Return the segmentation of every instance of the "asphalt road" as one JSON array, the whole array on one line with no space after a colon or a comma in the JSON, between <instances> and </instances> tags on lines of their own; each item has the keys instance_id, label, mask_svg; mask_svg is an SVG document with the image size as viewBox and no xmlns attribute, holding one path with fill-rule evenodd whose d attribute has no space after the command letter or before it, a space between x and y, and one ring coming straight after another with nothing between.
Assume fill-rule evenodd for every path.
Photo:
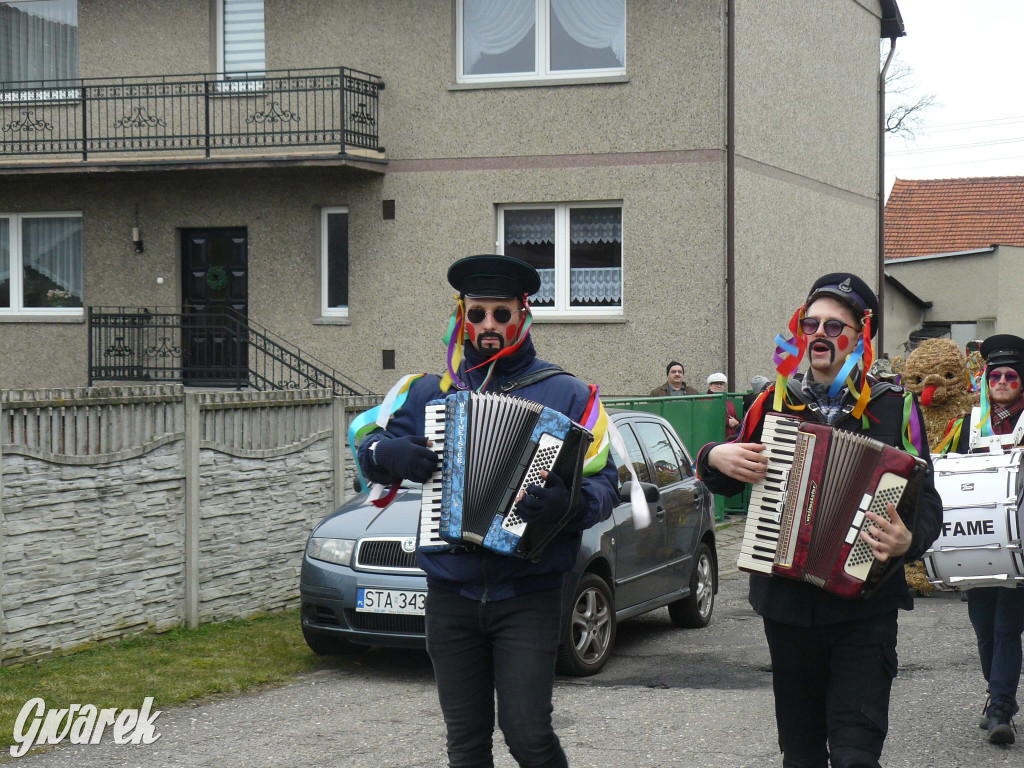
<instances>
[{"instance_id":1,"label":"asphalt road","mask_svg":"<svg viewBox=\"0 0 1024 768\"><path fill-rule=\"evenodd\" d=\"M746 577L733 569L738 529L722 530L720 555L724 568L712 625L702 630L673 629L664 609L620 625L616 653L601 675L583 679L558 678L555 690L555 725L573 767L777 768L782 765L776 743L767 649L759 620L746 603ZM13 761L28 768L198 767L223 768L338 766L346 768L441 768L445 766L444 731L428 658L424 653L374 649L367 654L278 689L162 712L154 725L161 738L151 745L118 745L105 738L99 745L63 745ZM882 763L895 768L1024 766L1024 732L1014 747L990 746L976 724L985 695L965 603L953 594L919 599L914 611L900 614L900 669L893 691L890 733ZM516 768L498 732L495 749L497 768Z\"/></svg>"}]
</instances>

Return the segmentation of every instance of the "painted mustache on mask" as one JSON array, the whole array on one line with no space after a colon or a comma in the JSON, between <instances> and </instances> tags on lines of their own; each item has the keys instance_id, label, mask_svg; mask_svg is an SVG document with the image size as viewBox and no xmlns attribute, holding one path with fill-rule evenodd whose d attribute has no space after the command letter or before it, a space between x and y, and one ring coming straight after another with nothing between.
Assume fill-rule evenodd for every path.
<instances>
[{"instance_id":1,"label":"painted mustache on mask","mask_svg":"<svg viewBox=\"0 0 1024 768\"><path fill-rule=\"evenodd\" d=\"M828 347L830 354L830 364L835 361L837 351L835 345L830 341L823 339L818 339L811 346L812 350L816 345L824 345Z\"/></svg>"}]
</instances>

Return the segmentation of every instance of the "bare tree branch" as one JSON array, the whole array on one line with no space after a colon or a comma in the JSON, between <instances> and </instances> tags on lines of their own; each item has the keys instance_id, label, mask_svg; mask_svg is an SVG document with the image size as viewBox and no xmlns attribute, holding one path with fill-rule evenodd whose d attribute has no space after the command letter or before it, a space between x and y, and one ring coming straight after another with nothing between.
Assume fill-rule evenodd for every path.
<instances>
[{"instance_id":1,"label":"bare tree branch","mask_svg":"<svg viewBox=\"0 0 1024 768\"><path fill-rule=\"evenodd\" d=\"M930 108L938 103L934 94L919 95L911 67L901 60L899 53L895 53L886 73L884 83L886 100L885 133L908 140L914 139L924 120L924 113ZM883 51L882 57L883 64L887 55L887 51Z\"/></svg>"}]
</instances>

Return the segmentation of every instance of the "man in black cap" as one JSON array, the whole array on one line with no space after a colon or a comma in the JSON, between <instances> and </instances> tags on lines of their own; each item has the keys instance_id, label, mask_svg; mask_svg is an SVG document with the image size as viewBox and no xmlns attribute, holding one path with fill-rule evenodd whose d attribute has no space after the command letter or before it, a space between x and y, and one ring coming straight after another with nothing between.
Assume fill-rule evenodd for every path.
<instances>
[{"instance_id":1,"label":"man in black cap","mask_svg":"<svg viewBox=\"0 0 1024 768\"><path fill-rule=\"evenodd\" d=\"M685 369L682 363L675 361L670 361L666 367L666 372L667 378L666 382L655 388L649 394L650 397L657 397L691 395L697 394L696 390L684 381L684 377Z\"/></svg>"},{"instance_id":2,"label":"man in black cap","mask_svg":"<svg viewBox=\"0 0 1024 768\"><path fill-rule=\"evenodd\" d=\"M987 730L989 742L997 744L1012 744L1015 740L1015 729L1012 718L1020 710L1016 698L1022 667L1022 633L1024 629L1024 587L977 587L967 591L968 613L976 635L983 675L989 687L980 725ZM1009 334L1000 334L986 338L979 349L984 361L982 406L973 410L970 417L953 424L950 431L959 432L955 450L958 454L971 452L971 436L1011 435L1019 423L1024 409L1022 382L1024 375L1024 338Z\"/></svg>"},{"instance_id":3,"label":"man in black cap","mask_svg":"<svg viewBox=\"0 0 1024 768\"><path fill-rule=\"evenodd\" d=\"M535 561L501 555L466 543L443 551L418 551L418 564L427 573L426 637L447 729L449 766L493 767L492 742L496 695L498 720L511 753L520 766L560 768L569 765L552 726L552 696L556 657L561 637L561 588L565 572L574 566L583 530L608 517L618 500L618 477L603 428L595 427L575 514ZM406 399L384 428L371 433L359 447L359 462L364 475L376 483L393 484L403 479L426 482L436 467L436 457L424 436L424 405L445 396L452 388L509 393L541 403L582 424L586 415L601 412L596 389L537 357L529 333L531 322L528 297L540 289L537 269L517 259L485 254L462 259L450 266L447 279L460 295L449 329L448 369L444 376L426 375L413 382ZM545 474L544 485L530 485L516 510L527 523L562 517L570 502L570 492L556 474Z\"/></svg>"},{"instance_id":4,"label":"man in black cap","mask_svg":"<svg viewBox=\"0 0 1024 768\"><path fill-rule=\"evenodd\" d=\"M790 323L792 339L779 339L779 385L768 387L753 403L738 435L730 442L705 445L698 454L699 476L713 492L730 496L765 478L766 462L760 440L766 412L772 411L861 434L916 454L929 463L910 530L891 502L887 510L891 520L869 512L870 525L862 537L878 560L898 562L919 557L938 536L942 517L941 502L932 481L927 435L920 409L912 394L895 385L870 378L871 338L878 328L878 300L861 278L849 273L831 273L817 280ZM887 732L890 689L896 671L897 611L914 606L901 567L892 567L889 576L868 599L845 599L803 581L751 573L749 601L763 620L771 657L779 742L785 768L842 768L877 766ZM804 356L810 367L802 376L795 371ZM905 445L903 435L914 436Z\"/></svg>"}]
</instances>

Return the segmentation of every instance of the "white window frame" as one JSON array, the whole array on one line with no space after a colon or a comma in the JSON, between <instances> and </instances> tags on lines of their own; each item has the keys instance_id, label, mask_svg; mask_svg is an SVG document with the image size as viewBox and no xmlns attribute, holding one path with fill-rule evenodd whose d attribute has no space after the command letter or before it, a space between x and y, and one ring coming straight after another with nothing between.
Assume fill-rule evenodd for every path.
<instances>
[{"instance_id":1,"label":"white window frame","mask_svg":"<svg viewBox=\"0 0 1024 768\"><path fill-rule=\"evenodd\" d=\"M555 210L555 307L531 307L534 317L538 319L559 320L573 320L593 318L623 317L625 304L625 279L626 261L625 228L622 219L623 201L619 200L524 204L503 204L498 206L496 220L496 252L505 255L504 231L504 215L506 210ZM613 207L620 209L620 221L623 225L620 249L623 295L618 306L596 307L575 307L571 306L570 284L570 210L584 208L603 208Z\"/></svg>"},{"instance_id":2,"label":"white window frame","mask_svg":"<svg viewBox=\"0 0 1024 768\"><path fill-rule=\"evenodd\" d=\"M463 0L456 0L456 82L460 84L478 84L487 83L494 84L528 82L554 82L568 80L618 78L626 76L626 66L611 68L550 71L550 0L535 0L535 59L533 72L498 74L480 74L472 75L464 73L464 17Z\"/></svg>"},{"instance_id":3,"label":"white window frame","mask_svg":"<svg viewBox=\"0 0 1024 768\"><path fill-rule=\"evenodd\" d=\"M0 317L55 316L84 317L84 295L82 307L24 307L23 283L24 255L22 251L22 231L21 223L24 219L35 218L82 218L81 212L56 211L58 212L8 213L0 212L0 219L7 219L9 223L10 281L11 307L0 307ZM84 247L81 256L84 272Z\"/></svg>"},{"instance_id":4,"label":"white window frame","mask_svg":"<svg viewBox=\"0 0 1024 768\"><path fill-rule=\"evenodd\" d=\"M347 206L322 207L320 217L320 261L321 283L321 316L327 318L349 318L349 306L335 307L328 306L328 216L334 214L344 214L349 217L349 223L351 227L351 218ZM351 237L349 237L349 246L351 243ZM349 267L351 264L351 258L349 258ZM348 285L351 287L351 280Z\"/></svg>"}]
</instances>

